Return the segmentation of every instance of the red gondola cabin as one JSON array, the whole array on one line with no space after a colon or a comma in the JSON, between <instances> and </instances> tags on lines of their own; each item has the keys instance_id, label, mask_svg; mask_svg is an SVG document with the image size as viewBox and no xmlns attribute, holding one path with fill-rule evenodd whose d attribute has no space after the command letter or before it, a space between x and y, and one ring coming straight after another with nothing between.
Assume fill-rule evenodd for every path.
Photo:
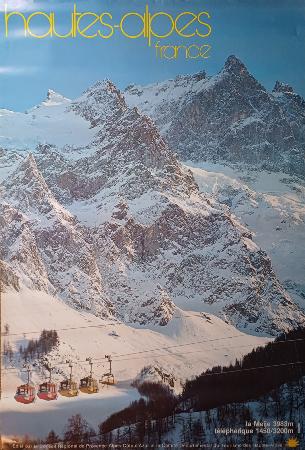
<instances>
[{"instance_id":1,"label":"red gondola cabin","mask_svg":"<svg viewBox=\"0 0 305 450\"><path fill-rule=\"evenodd\" d=\"M36 393L35 391L35 387L29 384L25 384L17 387L15 398L16 401L21 403L28 404L34 402Z\"/></svg>"},{"instance_id":2,"label":"red gondola cabin","mask_svg":"<svg viewBox=\"0 0 305 450\"><path fill-rule=\"evenodd\" d=\"M57 386L55 383L51 382L45 382L41 384L40 383L38 393L37 395L40 399L48 401L52 400L56 400L58 396L57 391Z\"/></svg>"}]
</instances>

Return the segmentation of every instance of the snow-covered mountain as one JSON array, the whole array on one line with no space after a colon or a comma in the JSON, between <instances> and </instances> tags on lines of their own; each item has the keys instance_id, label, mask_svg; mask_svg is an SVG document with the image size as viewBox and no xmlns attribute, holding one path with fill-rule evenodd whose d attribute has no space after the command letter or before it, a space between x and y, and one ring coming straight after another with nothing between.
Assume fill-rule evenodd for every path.
<instances>
[{"instance_id":1,"label":"snow-covered mountain","mask_svg":"<svg viewBox=\"0 0 305 450\"><path fill-rule=\"evenodd\" d=\"M247 90L249 112L254 102L270 102L261 110L265 121L268 116L267 108L271 105L281 126L294 132L296 142L304 137L299 121L304 102L286 86L278 83L273 94L266 93L249 74L233 69L240 63L231 58L227 64L223 74L210 79L203 73L144 88L141 94L134 86L123 93L109 80L97 83L73 101L49 89L45 101L23 113L0 110L0 272L4 286L3 315L12 333L5 337L13 349L12 361L5 360L4 399L1 420L6 433L31 433L43 436L49 431L49 414L53 408L57 415L52 425L59 433L68 416L80 411L94 422L123 407L138 396L130 386L130 381L145 375L161 380L160 374L171 376L178 391L184 380L214 365L232 362L280 331L287 330L304 322L302 241L304 234L304 185L297 178L276 174L277 196L268 195L268 181L274 181L266 171L248 170L243 167L238 174L229 167L178 162L175 152L189 143L182 140L175 112L181 111L188 123L192 146L203 140L197 120L201 113L200 105L187 113L188 107L209 86L240 80L236 89ZM59 345L42 361L35 361L33 380L36 384L47 378L43 362L55 366L54 377L56 383L69 374L66 360L74 360L74 377L78 380L88 372L87 356L94 358L94 373L97 379L106 371L105 353L112 353L117 386L101 390L99 394L49 402L39 401L25 408L13 400L13 390L25 377L18 348L40 335L41 329L58 329ZM226 110L216 88L216 104ZM250 149L251 136L246 135L243 148ZM245 103L241 100L236 107L244 114ZM290 199L282 198L287 187ZM177 133L176 141L170 139L175 129ZM228 111L233 101L229 95Z\"/></svg>"},{"instance_id":2,"label":"snow-covered mountain","mask_svg":"<svg viewBox=\"0 0 305 450\"><path fill-rule=\"evenodd\" d=\"M92 137L93 133L88 126L88 122L79 116L75 115L68 107L71 101L60 94L48 89L46 99L36 106L28 110L24 113L10 111L6 109L0 109L0 148L6 149L17 150L32 151L38 144L51 143L56 145L60 148L65 148L66 152L70 148L81 146L86 144Z\"/></svg>"},{"instance_id":3,"label":"snow-covered mountain","mask_svg":"<svg viewBox=\"0 0 305 450\"><path fill-rule=\"evenodd\" d=\"M36 116L37 123L43 125L48 111L52 121L63 122L65 114L70 127L76 129L80 120L85 121L92 135L85 146L58 146L54 140L37 145L35 151L20 163L13 160L14 169L1 185L2 199L4 242L6 260L27 286L46 290L80 308L86 308L98 315L111 315L127 322L166 324L175 313L176 307L214 313L239 328L254 333L273 334L298 324L304 316L285 291L274 274L269 257L253 242L251 233L232 216L229 210L200 192L191 172L179 163L150 118L127 106L122 94L109 80L90 87L79 99L71 102L53 93L38 107L32 110L41 112ZM8 126L7 135L13 128Z\"/></svg>"},{"instance_id":4,"label":"snow-covered mountain","mask_svg":"<svg viewBox=\"0 0 305 450\"><path fill-rule=\"evenodd\" d=\"M2 185L2 201L0 205L2 221L1 226L3 232L1 242L1 247L10 265L23 283L34 289L39 289L54 293L71 303L87 309L97 308L96 313L107 316L110 311L103 305L102 280L94 256L91 245L86 241L86 237L76 226L75 218L56 201L36 165L34 157L30 153L25 159Z\"/></svg>"},{"instance_id":5,"label":"snow-covered mountain","mask_svg":"<svg viewBox=\"0 0 305 450\"><path fill-rule=\"evenodd\" d=\"M228 206L233 214L247 227L253 232L253 240L270 256L276 275L295 301L305 310L305 285L304 281L305 267L304 251L305 233L305 183L301 179L282 173L272 173L265 171L233 169L227 166L218 164L189 162L188 166L192 171L201 191L210 195L218 201Z\"/></svg>"},{"instance_id":6,"label":"snow-covered mountain","mask_svg":"<svg viewBox=\"0 0 305 450\"><path fill-rule=\"evenodd\" d=\"M238 165L245 164L251 167L295 174L305 177L305 101L287 85L277 82L272 93L268 92L248 71L244 64L234 56L230 56L225 63L224 68L216 76L208 77L203 71L194 75L180 76L171 80L146 86L131 85L124 92L128 105L136 106L143 112L153 118L163 135L168 141L172 149L177 152L182 160L222 162Z\"/></svg>"}]
</instances>

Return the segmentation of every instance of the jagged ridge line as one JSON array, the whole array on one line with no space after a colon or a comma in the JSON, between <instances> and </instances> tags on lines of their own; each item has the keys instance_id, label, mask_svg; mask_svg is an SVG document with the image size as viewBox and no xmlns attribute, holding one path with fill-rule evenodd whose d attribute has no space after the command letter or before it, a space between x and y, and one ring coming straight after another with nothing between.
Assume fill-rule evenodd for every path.
<instances>
[{"instance_id":1,"label":"jagged ridge line","mask_svg":"<svg viewBox=\"0 0 305 450\"><path fill-rule=\"evenodd\" d=\"M135 325L136 322L110 322L105 324L95 325L82 326L74 327L62 328L58 329L54 328L50 328L50 330L55 331L66 331L91 328L102 328L107 326L116 325ZM27 332L15 333L2 334L2 336L6 337L13 336L23 336L31 334L39 334L43 331L41 330L37 331L31 331ZM183 317L179 316L174 316L169 320L175 319L194 318L194 317L205 318L204 316L195 314L196 315L184 315Z\"/></svg>"}]
</instances>

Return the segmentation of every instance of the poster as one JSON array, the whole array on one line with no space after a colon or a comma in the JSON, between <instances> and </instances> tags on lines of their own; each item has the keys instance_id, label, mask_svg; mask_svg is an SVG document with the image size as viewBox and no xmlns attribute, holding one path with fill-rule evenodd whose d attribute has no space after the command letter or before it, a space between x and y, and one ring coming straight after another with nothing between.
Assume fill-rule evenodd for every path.
<instances>
[{"instance_id":1,"label":"poster","mask_svg":"<svg viewBox=\"0 0 305 450\"><path fill-rule=\"evenodd\" d=\"M69 449L151 448L256 449L304 448L305 298L305 5L303 0L146 0L74 0L0 0L0 233L1 369L0 431L2 448Z\"/></svg>"}]
</instances>

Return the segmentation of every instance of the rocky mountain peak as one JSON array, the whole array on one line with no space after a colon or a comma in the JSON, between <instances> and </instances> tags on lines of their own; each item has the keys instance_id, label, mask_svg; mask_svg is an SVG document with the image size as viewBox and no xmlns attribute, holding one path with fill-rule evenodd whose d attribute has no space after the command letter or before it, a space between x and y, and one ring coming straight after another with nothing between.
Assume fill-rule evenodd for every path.
<instances>
[{"instance_id":1,"label":"rocky mountain peak","mask_svg":"<svg viewBox=\"0 0 305 450\"><path fill-rule=\"evenodd\" d=\"M111 117L122 114L127 108L124 98L120 91L111 81L106 79L107 80L100 81L96 83L84 92L81 97L80 97L72 103L71 108L73 111L80 115L91 123L92 127L95 127Z\"/></svg>"},{"instance_id":2,"label":"rocky mountain peak","mask_svg":"<svg viewBox=\"0 0 305 450\"><path fill-rule=\"evenodd\" d=\"M71 101L69 99L65 97L61 94L51 89L48 89L47 94L46 101L43 103L54 104L60 104Z\"/></svg>"},{"instance_id":3,"label":"rocky mountain peak","mask_svg":"<svg viewBox=\"0 0 305 450\"><path fill-rule=\"evenodd\" d=\"M195 77L199 74L173 80L167 80L152 85L144 86L126 92L127 103L131 106L137 106L139 110L152 118L169 144L180 156L182 160L205 161L215 162L220 161L232 164L244 164L251 167L264 168L269 170L295 173L304 177L305 102L300 96L294 93L291 87L286 84L277 82L272 94L268 92L264 86L251 74L241 60L232 54L227 59L222 70L215 75L194 83Z\"/></svg>"},{"instance_id":4,"label":"rocky mountain peak","mask_svg":"<svg viewBox=\"0 0 305 450\"><path fill-rule=\"evenodd\" d=\"M232 73L236 75L246 74L250 74L249 73L245 65L234 55L230 55L227 59L224 66L224 70L227 72Z\"/></svg>"},{"instance_id":5,"label":"rocky mountain peak","mask_svg":"<svg viewBox=\"0 0 305 450\"><path fill-rule=\"evenodd\" d=\"M35 114L39 112L40 111L44 111L45 108L55 107L59 107L63 105L64 109L66 105L68 105L71 101L71 100L59 93L51 89L48 89L47 94L44 100L39 104L25 111L26 114L35 112Z\"/></svg>"},{"instance_id":6,"label":"rocky mountain peak","mask_svg":"<svg viewBox=\"0 0 305 450\"><path fill-rule=\"evenodd\" d=\"M197 82L206 79L207 75L205 70L202 70L194 74L189 75L182 75L178 74L175 78L174 81L179 84L180 84L180 82L185 80L189 82L193 80L193 81Z\"/></svg>"},{"instance_id":7,"label":"rocky mountain peak","mask_svg":"<svg viewBox=\"0 0 305 450\"><path fill-rule=\"evenodd\" d=\"M294 92L293 88L289 85L285 83L281 82L277 80L274 87L272 92L277 93L290 93L288 94L294 93Z\"/></svg>"},{"instance_id":8,"label":"rocky mountain peak","mask_svg":"<svg viewBox=\"0 0 305 450\"><path fill-rule=\"evenodd\" d=\"M108 79L103 79L105 80L100 80L95 83L84 91L84 94L92 95L96 95L106 93L108 93L110 96L113 95L117 97L120 97L120 92L119 90L112 81Z\"/></svg>"},{"instance_id":9,"label":"rocky mountain peak","mask_svg":"<svg viewBox=\"0 0 305 450\"><path fill-rule=\"evenodd\" d=\"M200 81L206 78L207 76L205 70L202 70L198 72L199 73L194 74L194 78L196 81Z\"/></svg>"}]
</instances>

